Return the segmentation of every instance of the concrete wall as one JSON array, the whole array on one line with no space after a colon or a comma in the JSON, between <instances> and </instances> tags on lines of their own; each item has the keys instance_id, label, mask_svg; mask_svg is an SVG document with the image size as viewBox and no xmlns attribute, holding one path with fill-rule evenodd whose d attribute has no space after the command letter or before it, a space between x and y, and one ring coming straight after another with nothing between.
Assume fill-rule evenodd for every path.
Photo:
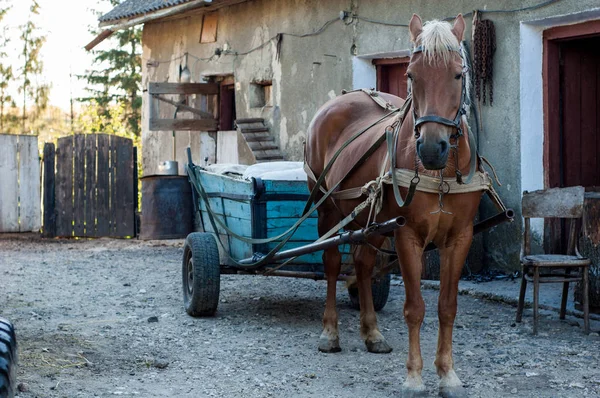
<instances>
[{"instance_id":1,"label":"concrete wall","mask_svg":"<svg viewBox=\"0 0 600 398\"><path fill-rule=\"evenodd\" d=\"M450 1L390 0L278 0L254 0L243 4L219 9L217 43L199 45L201 14L188 13L184 18L146 24L143 38L144 84L153 81L177 81L179 68L184 61L183 54L189 51L188 65L192 72L192 81L200 82L203 75L235 74L237 118L260 117L266 118L287 160L302 160L302 144L308 125L317 108L346 88L375 87L375 70L371 63L372 58L407 55L409 47L408 28L381 25L361 20L335 21L321 34L310 37L283 36L278 60L276 40L249 54L242 54L281 32L300 34L312 32L338 16L341 10L351 10L364 18L394 23L407 24L412 13L418 13L424 21L449 17L476 9L514 9L538 4L543 0L499 1L488 4L475 0ZM519 209L522 190L543 187L541 116L541 50L535 46L529 51L531 42L539 41L544 28L599 17L592 10L599 6L598 0L563 0L557 3L535 10L512 13L484 13L483 18L493 20L496 29L497 45L494 67L494 105L481 107L482 129L479 136L479 152L494 164L503 184L498 190L506 205L517 210L516 222L500 226L479 238L485 253L484 262L490 266L511 270L519 269L518 262L522 229ZM158 157L170 146L171 133L147 132L147 96L143 116L143 152L144 174L151 173ZM273 81L273 107L263 108L250 108L249 89L252 81ZM483 200L480 217L485 218L496 213L488 199ZM213 56L217 47L239 53ZM470 45L471 23L467 18L466 38ZM155 66L146 66L149 60L168 61ZM196 142L192 133L182 133L191 142ZM528 82L535 82L530 90Z\"/></svg>"}]
</instances>

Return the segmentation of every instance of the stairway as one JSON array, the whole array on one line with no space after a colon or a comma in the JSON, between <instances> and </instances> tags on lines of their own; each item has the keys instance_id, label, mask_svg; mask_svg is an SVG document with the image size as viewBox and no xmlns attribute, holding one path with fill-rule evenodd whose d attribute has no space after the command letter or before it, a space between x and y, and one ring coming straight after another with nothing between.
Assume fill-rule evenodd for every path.
<instances>
[{"instance_id":1,"label":"stairway","mask_svg":"<svg viewBox=\"0 0 600 398\"><path fill-rule=\"evenodd\" d=\"M241 132L253 153L257 163L276 161L282 161L284 158L278 146L275 142L262 118L249 118L247 119L237 119L235 123L239 132Z\"/></svg>"}]
</instances>

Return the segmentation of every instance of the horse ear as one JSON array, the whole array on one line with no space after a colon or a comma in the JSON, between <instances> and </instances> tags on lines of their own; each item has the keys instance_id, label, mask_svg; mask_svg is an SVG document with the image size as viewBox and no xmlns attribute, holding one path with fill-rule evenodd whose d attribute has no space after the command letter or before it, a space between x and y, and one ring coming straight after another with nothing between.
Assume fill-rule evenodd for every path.
<instances>
[{"instance_id":1,"label":"horse ear","mask_svg":"<svg viewBox=\"0 0 600 398\"><path fill-rule=\"evenodd\" d=\"M452 31L457 38L460 43L463 39L463 37L465 29L465 22L463 17L462 14L458 14L458 15L455 20L453 26Z\"/></svg>"},{"instance_id":2,"label":"horse ear","mask_svg":"<svg viewBox=\"0 0 600 398\"><path fill-rule=\"evenodd\" d=\"M422 21L420 17L416 14L413 14L409 24L410 38L411 42L416 43L418 36L421 34L422 30Z\"/></svg>"}]
</instances>

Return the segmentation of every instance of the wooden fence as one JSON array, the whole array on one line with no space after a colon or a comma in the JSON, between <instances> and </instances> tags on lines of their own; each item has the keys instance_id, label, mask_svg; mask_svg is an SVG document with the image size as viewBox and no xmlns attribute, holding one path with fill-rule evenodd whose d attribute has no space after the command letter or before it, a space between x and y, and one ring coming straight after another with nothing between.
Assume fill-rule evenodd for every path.
<instances>
[{"instance_id":1,"label":"wooden fence","mask_svg":"<svg viewBox=\"0 0 600 398\"><path fill-rule=\"evenodd\" d=\"M136 235L135 222L135 213L137 201L137 162L135 149L130 139L106 134L81 134L58 139L56 151L53 144L47 142L44 149L44 226L45 236L78 237L132 237Z\"/></svg>"},{"instance_id":2,"label":"wooden fence","mask_svg":"<svg viewBox=\"0 0 600 398\"><path fill-rule=\"evenodd\" d=\"M39 231L41 225L40 174L40 165L37 136L0 134L0 232L20 232Z\"/></svg>"}]
</instances>

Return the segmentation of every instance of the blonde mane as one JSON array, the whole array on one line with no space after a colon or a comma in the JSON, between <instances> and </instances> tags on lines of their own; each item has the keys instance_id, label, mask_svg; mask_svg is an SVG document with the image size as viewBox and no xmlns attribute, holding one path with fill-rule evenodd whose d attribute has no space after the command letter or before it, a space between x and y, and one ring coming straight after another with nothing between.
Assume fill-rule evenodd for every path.
<instances>
[{"instance_id":1,"label":"blonde mane","mask_svg":"<svg viewBox=\"0 0 600 398\"><path fill-rule=\"evenodd\" d=\"M421 32L416 40L422 47L422 52L425 60L430 63L441 61L446 65L450 62L452 55L454 51L459 51L460 46L458 40L452 31L452 26L448 22L436 20L426 21Z\"/></svg>"}]
</instances>

